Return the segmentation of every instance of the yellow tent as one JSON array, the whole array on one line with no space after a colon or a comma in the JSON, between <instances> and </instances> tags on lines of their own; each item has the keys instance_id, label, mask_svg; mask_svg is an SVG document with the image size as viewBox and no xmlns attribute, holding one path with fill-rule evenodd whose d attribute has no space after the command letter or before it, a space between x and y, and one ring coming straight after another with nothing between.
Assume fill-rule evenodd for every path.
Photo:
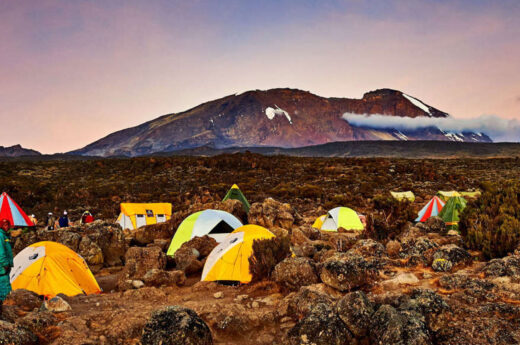
<instances>
[{"instance_id":1,"label":"yellow tent","mask_svg":"<svg viewBox=\"0 0 520 345\"><path fill-rule=\"evenodd\" d=\"M349 208L345 207L336 207L335 209L329 210L319 230L328 231L337 231L340 227L346 230L357 230L361 231L364 230L364 226L360 219L358 214L353 210Z\"/></svg>"},{"instance_id":2,"label":"yellow tent","mask_svg":"<svg viewBox=\"0 0 520 345\"><path fill-rule=\"evenodd\" d=\"M117 222L121 225L123 229L136 229L142 226L164 222L170 219L172 214L172 203L121 203L121 212L117 220Z\"/></svg>"},{"instance_id":3,"label":"yellow tent","mask_svg":"<svg viewBox=\"0 0 520 345\"><path fill-rule=\"evenodd\" d=\"M249 258L252 254L254 240L267 239L275 237L269 230L257 225L245 225L236 229L231 233L216 247L212 251L208 257L204 266L201 279L203 281L230 281L244 283L250 283L252 276L249 271Z\"/></svg>"},{"instance_id":4,"label":"yellow tent","mask_svg":"<svg viewBox=\"0 0 520 345\"><path fill-rule=\"evenodd\" d=\"M320 229L323 223L327 216L326 214L316 218L316 219L313 224L312 227L318 229Z\"/></svg>"},{"instance_id":5,"label":"yellow tent","mask_svg":"<svg viewBox=\"0 0 520 345\"><path fill-rule=\"evenodd\" d=\"M455 191L439 191L437 194L437 196L441 198L441 200L445 201L446 202L449 198L454 197L460 197L461 195L459 192Z\"/></svg>"},{"instance_id":6,"label":"yellow tent","mask_svg":"<svg viewBox=\"0 0 520 345\"><path fill-rule=\"evenodd\" d=\"M481 194L482 193L478 190L476 191L470 191L460 192L461 196L467 198L478 198Z\"/></svg>"},{"instance_id":7,"label":"yellow tent","mask_svg":"<svg viewBox=\"0 0 520 345\"><path fill-rule=\"evenodd\" d=\"M67 247L59 243L48 241L33 244L27 247L19 253L14 259L14 266L10 274L10 279L13 290L20 289L25 289L47 297L51 298L61 293L69 296L73 296L81 294L93 294L100 293L101 290L92 273L83 258Z\"/></svg>"},{"instance_id":8,"label":"yellow tent","mask_svg":"<svg viewBox=\"0 0 520 345\"><path fill-rule=\"evenodd\" d=\"M394 198L399 201L407 200L411 202L414 202L415 200L415 196L413 192L411 191L407 191L403 192L390 192L393 198Z\"/></svg>"}]
</instances>

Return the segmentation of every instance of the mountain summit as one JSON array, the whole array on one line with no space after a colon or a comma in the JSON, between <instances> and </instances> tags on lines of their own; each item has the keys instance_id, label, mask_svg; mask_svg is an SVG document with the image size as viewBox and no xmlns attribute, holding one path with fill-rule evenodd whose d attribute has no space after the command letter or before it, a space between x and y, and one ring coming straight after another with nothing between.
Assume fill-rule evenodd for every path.
<instances>
[{"instance_id":1,"label":"mountain summit","mask_svg":"<svg viewBox=\"0 0 520 345\"><path fill-rule=\"evenodd\" d=\"M385 130L353 126L341 117L346 113L410 117L449 117L449 115L419 100L400 91L389 89L382 89L365 93L362 99L334 98L324 98L304 90L286 89L256 90L228 96L205 103L181 113L168 114L140 125L113 133L81 149L71 152L75 154L99 156L112 156L117 155L134 156L194 148L208 145L216 148L269 146L290 148L322 144L332 142L358 140L437 140L450 141L487 142L491 141L486 135L471 133L447 133L435 128L429 128L412 131L408 133L392 129Z\"/></svg>"}]
</instances>

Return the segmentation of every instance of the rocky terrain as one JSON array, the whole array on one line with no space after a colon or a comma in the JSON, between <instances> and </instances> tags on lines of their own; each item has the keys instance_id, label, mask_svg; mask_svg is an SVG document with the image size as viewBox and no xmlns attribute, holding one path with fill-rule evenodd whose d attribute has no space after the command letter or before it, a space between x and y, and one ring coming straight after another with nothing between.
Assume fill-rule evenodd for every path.
<instances>
[{"instance_id":1,"label":"rocky terrain","mask_svg":"<svg viewBox=\"0 0 520 345\"><path fill-rule=\"evenodd\" d=\"M69 297L64 296L45 302L29 291L17 290L5 301L0 326L0 343L33 344L411 344L520 344L520 252L512 251L504 257L489 260L479 250L471 250L458 232L448 230L440 219L432 218L424 224L415 225L409 218L439 189L469 190L517 177L520 169L519 159L470 160L310 159L239 154L206 158L182 157L79 161L30 164L26 162L4 163L10 169L0 169L0 183L27 211L41 214L52 205L62 208L65 200L73 220L86 207L91 208L100 219L91 224L63 230L18 231L12 234L15 252L36 241L51 240L65 244L84 257L105 292L99 295ZM292 251L273 267L269 275L247 285L229 286L200 281L201 270L207 256L216 243L208 237L196 238L183 245L173 259L164 255L176 228L187 215L206 208L225 210L250 223L266 227L276 234L276 241L288 240ZM126 231L113 223L119 202L127 199L145 201L172 201L176 212L169 222ZM367 231L353 233L340 229L338 233L322 232L310 227L316 216L337 205L348 205L369 217ZM237 182L252 204L250 214L245 214L238 200L220 201L231 182ZM388 190L413 190L418 197L414 204L398 204L386 201Z\"/></svg>"},{"instance_id":2,"label":"rocky terrain","mask_svg":"<svg viewBox=\"0 0 520 345\"><path fill-rule=\"evenodd\" d=\"M361 99L336 98L324 98L305 91L294 89L272 89L264 91L257 90L229 96L205 103L183 112L165 115L135 127L121 130L71 153L92 156L137 156L161 152L169 152L206 146L217 148L238 147L274 147L291 148L354 140L429 140L475 142L491 142L485 134L468 132L448 133L433 127L412 130L380 129L353 126L343 118L343 114L358 114L394 116L411 118L422 117L446 118L448 114L426 104L419 100L400 91L388 89L382 89L366 93Z\"/></svg>"},{"instance_id":3,"label":"rocky terrain","mask_svg":"<svg viewBox=\"0 0 520 345\"><path fill-rule=\"evenodd\" d=\"M30 149L23 148L21 145L15 145L8 147L0 146L0 157L13 157L34 156L40 156L41 154L40 152Z\"/></svg>"}]
</instances>

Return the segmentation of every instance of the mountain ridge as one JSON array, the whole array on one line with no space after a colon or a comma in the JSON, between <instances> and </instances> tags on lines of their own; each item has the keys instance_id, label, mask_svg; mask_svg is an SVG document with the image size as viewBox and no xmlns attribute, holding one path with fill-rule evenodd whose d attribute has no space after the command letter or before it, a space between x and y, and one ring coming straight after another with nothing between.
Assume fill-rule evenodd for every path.
<instances>
[{"instance_id":1,"label":"mountain ridge","mask_svg":"<svg viewBox=\"0 0 520 345\"><path fill-rule=\"evenodd\" d=\"M70 154L102 156L136 156L194 148L210 144L218 148L268 146L290 148L324 144L331 142L355 140L429 140L492 141L487 137L479 138L469 133L458 133L454 138L436 128L427 128L407 133L390 129L386 130L358 127L351 125L341 117L346 113L393 116L416 117L422 116L444 118L450 115L400 91L391 89L380 89L365 93L361 99L321 97L310 92L296 89L279 88L262 91L255 90L227 96L206 102L182 112L166 114L137 126L114 132Z\"/></svg>"},{"instance_id":2,"label":"mountain ridge","mask_svg":"<svg viewBox=\"0 0 520 345\"><path fill-rule=\"evenodd\" d=\"M0 157L13 157L32 156L39 156L42 154L41 153L35 150L24 148L21 145L17 144L19 145L15 145L8 147L0 146Z\"/></svg>"}]
</instances>

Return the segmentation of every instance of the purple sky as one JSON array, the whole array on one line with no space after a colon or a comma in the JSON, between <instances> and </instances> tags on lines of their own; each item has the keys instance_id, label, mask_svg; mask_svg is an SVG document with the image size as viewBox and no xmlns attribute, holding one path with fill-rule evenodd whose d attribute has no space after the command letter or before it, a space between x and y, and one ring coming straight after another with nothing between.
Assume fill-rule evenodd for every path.
<instances>
[{"instance_id":1,"label":"purple sky","mask_svg":"<svg viewBox=\"0 0 520 345\"><path fill-rule=\"evenodd\" d=\"M473 0L459 1L382 1L320 1L302 0L286 1L204 0L174 1L17 0L0 2L0 119L3 130L0 146L19 144L48 153L61 152L79 148L114 131L139 124L163 114L185 110L202 102L245 90L284 87L300 88L323 96L361 97L364 92L384 87L399 89L459 118L466 118L492 114L511 119L520 116L520 0L486 1Z\"/></svg>"}]
</instances>

